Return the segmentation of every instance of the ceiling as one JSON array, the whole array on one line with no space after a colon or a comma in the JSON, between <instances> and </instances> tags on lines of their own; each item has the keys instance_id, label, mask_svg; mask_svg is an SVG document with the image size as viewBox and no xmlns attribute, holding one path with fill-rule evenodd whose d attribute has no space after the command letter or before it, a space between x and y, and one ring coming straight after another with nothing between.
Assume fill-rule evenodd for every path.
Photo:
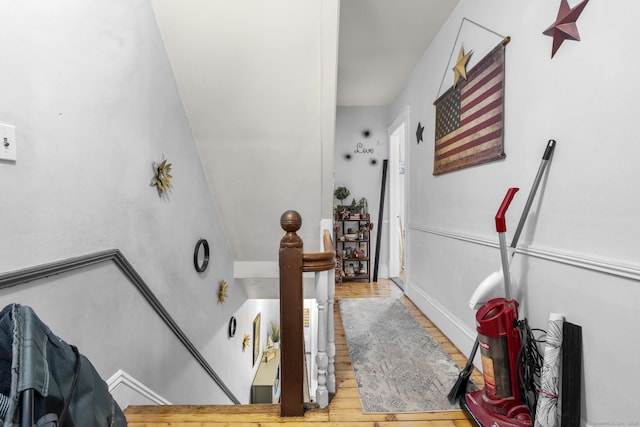
<instances>
[{"instance_id":1,"label":"ceiling","mask_svg":"<svg viewBox=\"0 0 640 427\"><path fill-rule=\"evenodd\" d=\"M379 106L391 104L406 82L414 67L457 4L459 0L341 0L340 11L337 98L337 104L343 106Z\"/></svg>"},{"instance_id":2,"label":"ceiling","mask_svg":"<svg viewBox=\"0 0 640 427\"><path fill-rule=\"evenodd\" d=\"M340 6L337 88L337 106L381 106L391 104L406 82L412 70L460 0L339 0ZM205 58L210 45L202 42L219 36L218 21L213 20L207 25L201 25L200 21L209 19L212 13L218 17L225 1L206 1L196 0L176 2L165 0L153 0L165 42L171 43L178 33L192 39L180 39L182 48L170 51L173 62L184 62L199 49ZM211 69L203 69L200 63L192 71L193 78L206 83L206 76L217 76L219 64L210 63ZM245 9L245 13L259 9L255 0L232 1ZM223 25L235 25L245 29L252 28L252 18L248 15L245 24L229 21ZM227 40L228 47L233 50L233 44ZM191 43L185 47L184 42Z\"/></svg>"}]
</instances>

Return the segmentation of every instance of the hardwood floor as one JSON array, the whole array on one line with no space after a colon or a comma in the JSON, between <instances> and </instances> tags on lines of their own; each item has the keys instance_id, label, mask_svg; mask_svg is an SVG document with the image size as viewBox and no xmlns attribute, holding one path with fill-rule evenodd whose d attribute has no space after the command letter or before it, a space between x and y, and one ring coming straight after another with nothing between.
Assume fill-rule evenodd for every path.
<instances>
[{"instance_id":1,"label":"hardwood floor","mask_svg":"<svg viewBox=\"0 0 640 427\"><path fill-rule=\"evenodd\" d=\"M304 417L279 418L279 405L191 406L181 406L129 407L124 411L130 427L170 426L175 427L247 427L251 426L270 427L285 423L292 426L308 427L322 425L337 427L355 426L360 427L403 427L414 426L449 427L461 427L472 426L461 411L429 413L363 414L337 302L337 298L358 298L397 297L461 367L466 363L466 358L415 306L394 283L388 280L381 280L375 283L346 282L336 288L335 321L336 351L336 376L337 392L328 407L323 409L314 409L306 412ZM471 378L476 384L483 385L482 375L475 369Z\"/></svg>"}]
</instances>

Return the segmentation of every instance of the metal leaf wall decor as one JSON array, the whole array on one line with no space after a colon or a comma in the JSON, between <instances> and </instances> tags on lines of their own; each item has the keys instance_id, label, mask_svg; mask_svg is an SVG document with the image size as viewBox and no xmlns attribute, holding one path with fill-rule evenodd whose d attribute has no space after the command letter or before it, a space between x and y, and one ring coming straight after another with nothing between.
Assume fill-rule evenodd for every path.
<instances>
[{"instance_id":1,"label":"metal leaf wall decor","mask_svg":"<svg viewBox=\"0 0 640 427\"><path fill-rule=\"evenodd\" d=\"M172 188L171 183L172 179L171 170L172 164L167 162L163 155L163 160L159 164L153 161L154 175L150 184L152 186L156 186L159 194L160 195L167 192Z\"/></svg>"},{"instance_id":2,"label":"metal leaf wall decor","mask_svg":"<svg viewBox=\"0 0 640 427\"><path fill-rule=\"evenodd\" d=\"M249 349L250 343L250 337L249 335L245 333L243 338L242 351L245 352Z\"/></svg>"},{"instance_id":3,"label":"metal leaf wall decor","mask_svg":"<svg viewBox=\"0 0 640 427\"><path fill-rule=\"evenodd\" d=\"M227 292L228 286L226 281L224 280L223 279L220 283L218 293L218 298L217 303L219 304L224 303L227 296Z\"/></svg>"}]
</instances>

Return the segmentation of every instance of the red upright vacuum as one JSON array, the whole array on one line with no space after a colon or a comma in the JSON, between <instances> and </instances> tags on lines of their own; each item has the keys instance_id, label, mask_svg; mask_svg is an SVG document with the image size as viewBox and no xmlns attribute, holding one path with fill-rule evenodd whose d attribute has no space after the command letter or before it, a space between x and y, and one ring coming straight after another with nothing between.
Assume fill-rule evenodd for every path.
<instances>
[{"instance_id":1,"label":"red upright vacuum","mask_svg":"<svg viewBox=\"0 0 640 427\"><path fill-rule=\"evenodd\" d=\"M518 188L510 188L507 193L495 217L496 227L499 237L506 298L495 298L490 300L477 311L476 316L477 330L482 362L484 381L484 389L463 394L460 398L460 406L470 420L482 427L531 427L532 420L529 408L522 400L518 357L521 347L519 331L516 325L518 318L518 302L511 298L511 282L509 270L509 259L505 237L506 229L505 214Z\"/></svg>"}]
</instances>

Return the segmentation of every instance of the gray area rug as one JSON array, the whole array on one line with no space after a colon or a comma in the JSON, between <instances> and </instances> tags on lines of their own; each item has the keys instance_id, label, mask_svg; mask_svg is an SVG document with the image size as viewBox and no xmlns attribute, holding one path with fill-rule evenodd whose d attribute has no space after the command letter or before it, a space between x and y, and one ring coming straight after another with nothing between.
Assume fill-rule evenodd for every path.
<instances>
[{"instance_id":1,"label":"gray area rug","mask_svg":"<svg viewBox=\"0 0 640 427\"><path fill-rule=\"evenodd\" d=\"M339 299L340 310L355 376L364 413L428 412L458 410L459 406L448 402L447 395L456 381L460 370L451 358L418 322L402 303L394 298Z\"/></svg>"}]
</instances>

